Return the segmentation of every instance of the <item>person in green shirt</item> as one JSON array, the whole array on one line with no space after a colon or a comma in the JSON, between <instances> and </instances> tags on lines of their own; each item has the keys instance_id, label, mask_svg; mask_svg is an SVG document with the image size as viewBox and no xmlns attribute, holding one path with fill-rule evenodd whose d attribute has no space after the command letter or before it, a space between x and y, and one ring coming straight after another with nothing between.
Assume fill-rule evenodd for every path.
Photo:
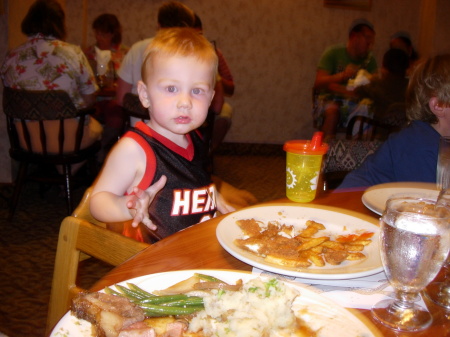
<instances>
[{"instance_id":1,"label":"person in green shirt","mask_svg":"<svg viewBox=\"0 0 450 337\"><path fill-rule=\"evenodd\" d=\"M333 137L336 133L338 127L344 127L347 123L347 118L358 103L348 99L346 95L347 90L346 86L349 80L355 77L361 69L366 70L368 74L375 74L377 71L377 64L375 59L371 52L375 38L375 31L373 25L368 21L364 19L357 19L350 24L349 33L349 37L346 45L336 45L328 48L320 58L314 84L314 91L318 94L316 100L313 116L315 126L324 132L324 136L328 138Z\"/></svg>"}]
</instances>

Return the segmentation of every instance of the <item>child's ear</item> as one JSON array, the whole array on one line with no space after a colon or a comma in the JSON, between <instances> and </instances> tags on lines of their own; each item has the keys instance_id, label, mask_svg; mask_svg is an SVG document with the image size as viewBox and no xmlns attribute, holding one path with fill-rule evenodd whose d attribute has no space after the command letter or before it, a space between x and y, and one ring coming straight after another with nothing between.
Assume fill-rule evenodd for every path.
<instances>
[{"instance_id":1,"label":"child's ear","mask_svg":"<svg viewBox=\"0 0 450 337\"><path fill-rule=\"evenodd\" d=\"M214 89L210 100L210 105L211 103L212 102L215 95L215 92Z\"/></svg>"},{"instance_id":2,"label":"child's ear","mask_svg":"<svg viewBox=\"0 0 450 337\"><path fill-rule=\"evenodd\" d=\"M146 108L149 108L150 106L150 102L148 96L147 88L146 84L142 81L140 80L137 85L137 89L139 97L140 100L142 105Z\"/></svg>"},{"instance_id":3,"label":"child's ear","mask_svg":"<svg viewBox=\"0 0 450 337\"><path fill-rule=\"evenodd\" d=\"M429 106L432 112L438 117L443 117L444 114L445 104L440 103L436 97L432 97L429 101Z\"/></svg>"}]
</instances>

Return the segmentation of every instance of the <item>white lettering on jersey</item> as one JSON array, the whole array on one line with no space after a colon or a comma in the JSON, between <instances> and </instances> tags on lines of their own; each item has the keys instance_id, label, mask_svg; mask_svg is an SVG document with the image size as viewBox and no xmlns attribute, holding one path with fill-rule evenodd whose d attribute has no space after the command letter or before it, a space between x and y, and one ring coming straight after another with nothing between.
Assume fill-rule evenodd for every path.
<instances>
[{"instance_id":1,"label":"white lettering on jersey","mask_svg":"<svg viewBox=\"0 0 450 337\"><path fill-rule=\"evenodd\" d=\"M194 214L203 212L205 203L205 195L207 194L207 190L203 188L204 189L197 189L193 191L192 198L192 209L191 213Z\"/></svg>"},{"instance_id":2,"label":"white lettering on jersey","mask_svg":"<svg viewBox=\"0 0 450 337\"><path fill-rule=\"evenodd\" d=\"M216 196L215 190L215 186L216 185L212 184L206 187L192 190L188 189L182 190L174 190L173 195L173 205L171 215L174 216L203 213L211 211L216 209L216 204L215 200Z\"/></svg>"},{"instance_id":3,"label":"white lettering on jersey","mask_svg":"<svg viewBox=\"0 0 450 337\"><path fill-rule=\"evenodd\" d=\"M216 195L215 190L216 192L215 186L216 185L212 184L208 187L209 192L208 194L208 198L204 208L205 213L206 212L216 209L216 204L215 199L216 201Z\"/></svg>"},{"instance_id":4,"label":"white lettering on jersey","mask_svg":"<svg viewBox=\"0 0 450 337\"><path fill-rule=\"evenodd\" d=\"M174 190L173 195L173 205L171 215L188 215L190 210L190 208L191 190L187 189L185 190Z\"/></svg>"}]
</instances>

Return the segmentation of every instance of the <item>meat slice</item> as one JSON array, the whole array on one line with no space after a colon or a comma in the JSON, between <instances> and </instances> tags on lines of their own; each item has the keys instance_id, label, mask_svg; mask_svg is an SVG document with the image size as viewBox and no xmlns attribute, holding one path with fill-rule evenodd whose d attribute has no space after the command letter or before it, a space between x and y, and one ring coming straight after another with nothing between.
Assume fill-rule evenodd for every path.
<instances>
[{"instance_id":1,"label":"meat slice","mask_svg":"<svg viewBox=\"0 0 450 337\"><path fill-rule=\"evenodd\" d=\"M188 325L188 323L184 321L178 320L177 321L170 323L168 323L166 327L166 331L163 335L163 337L183 337L185 331L187 331Z\"/></svg>"},{"instance_id":2,"label":"meat slice","mask_svg":"<svg viewBox=\"0 0 450 337\"><path fill-rule=\"evenodd\" d=\"M156 337L156 335L155 330L147 325L146 323L142 322L138 322L131 325L124 329L120 332L118 337Z\"/></svg>"},{"instance_id":3,"label":"meat slice","mask_svg":"<svg viewBox=\"0 0 450 337\"><path fill-rule=\"evenodd\" d=\"M124 297L116 296L109 294L93 292L95 293L80 293L72 300L72 314L81 319L89 321L93 326L93 336L98 337L118 337L120 331L137 322L143 321L145 317L143 309L134 304L128 299Z\"/></svg>"}]
</instances>

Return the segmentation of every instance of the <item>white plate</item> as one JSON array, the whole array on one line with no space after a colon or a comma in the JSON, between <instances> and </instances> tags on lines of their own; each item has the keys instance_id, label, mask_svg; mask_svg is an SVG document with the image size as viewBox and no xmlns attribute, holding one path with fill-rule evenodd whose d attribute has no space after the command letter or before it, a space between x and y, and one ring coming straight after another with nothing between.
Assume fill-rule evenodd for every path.
<instances>
[{"instance_id":1,"label":"white plate","mask_svg":"<svg viewBox=\"0 0 450 337\"><path fill-rule=\"evenodd\" d=\"M396 196L410 196L437 199L439 192L437 189L436 184L429 183L407 182L402 182L398 183L388 183L376 185L371 187L366 190L362 197L362 202L367 208L380 215L384 212L386 201L390 198Z\"/></svg>"},{"instance_id":2,"label":"white plate","mask_svg":"<svg viewBox=\"0 0 450 337\"><path fill-rule=\"evenodd\" d=\"M294 302L294 309L299 310L306 310L308 314L302 314L302 318L306 321L309 326L315 330L321 329L318 333L319 337L333 336L348 337L360 336L365 337L381 336L381 334L370 321L357 311L345 309L334 302L322 296L300 286L300 284L290 283L288 284L300 290L301 294ZM248 273L219 270L187 270L181 271L161 273L140 277L126 281L133 283L148 291L164 289L174 284L191 276L196 272L210 275L218 278L226 282L233 283L240 279L245 282L257 276ZM60 320L49 337L58 337L62 336L71 337L91 337L91 324L86 321L77 319L73 316L69 312Z\"/></svg>"},{"instance_id":3,"label":"white plate","mask_svg":"<svg viewBox=\"0 0 450 337\"><path fill-rule=\"evenodd\" d=\"M338 208L316 205L300 206L289 204L281 204L277 205L262 206L247 208L230 214L221 220L215 232L219 242L225 250L238 259L255 267L280 274L304 278L321 279L345 279L361 277L377 273L383 270L379 250L379 232L378 221L372 217ZM328 265L322 267L294 268L281 266L267 262L262 258L238 247L234 244L234 240L242 237L242 231L236 223L237 220L252 218L265 222L276 221L289 225L293 225L296 229L304 228L307 220L313 220L325 225L326 230L321 231L321 235L343 235L353 233L361 230L375 232L371 244L365 248L364 253L368 258L357 261L345 261L338 266Z\"/></svg>"}]
</instances>

